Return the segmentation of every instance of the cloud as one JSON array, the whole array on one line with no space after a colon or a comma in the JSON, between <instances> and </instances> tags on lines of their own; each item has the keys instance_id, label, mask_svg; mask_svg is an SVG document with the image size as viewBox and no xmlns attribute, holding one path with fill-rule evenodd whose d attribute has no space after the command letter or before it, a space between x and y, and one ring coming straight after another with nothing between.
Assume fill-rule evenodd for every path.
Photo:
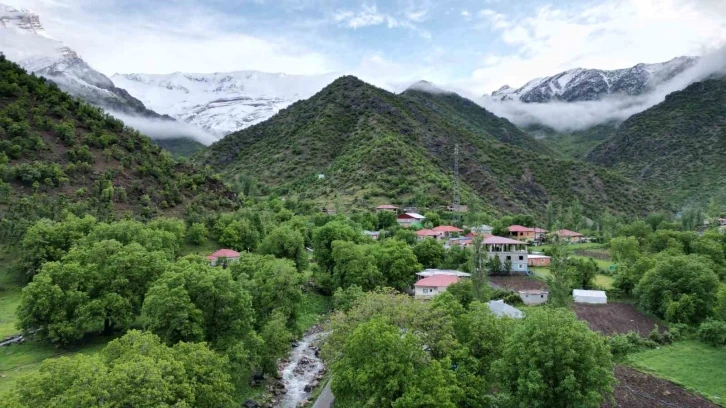
<instances>
[{"instance_id":1,"label":"cloud","mask_svg":"<svg viewBox=\"0 0 726 408\"><path fill-rule=\"evenodd\" d=\"M212 134L194 126L174 120L167 120L146 118L113 111L106 112L121 120L127 125L154 139L191 138L207 146L220 139L220 137Z\"/></svg>"},{"instance_id":2,"label":"cloud","mask_svg":"<svg viewBox=\"0 0 726 408\"><path fill-rule=\"evenodd\" d=\"M574 102L526 103L510 101L504 102L495 101L487 97L473 98L474 101L496 114L507 118L519 126L525 127L534 124L542 124L562 132L566 132L584 129L596 125L611 123L618 123L663 101L668 94L682 89L695 82L703 80L713 76L726 76L726 47L703 57L694 66L660 86L652 92L643 95L632 97L613 97L598 101Z\"/></svg>"},{"instance_id":3,"label":"cloud","mask_svg":"<svg viewBox=\"0 0 726 408\"><path fill-rule=\"evenodd\" d=\"M342 26L353 29L382 25L385 24L389 29L398 28L402 28L410 30L423 38L427 39L431 39L431 33L417 26L417 24L425 20L428 14L428 8L410 8L406 11L400 12L401 16L398 17L388 13L380 12L376 4L363 4L360 9L356 11L346 10L339 10L333 14L332 20Z\"/></svg>"}]
</instances>

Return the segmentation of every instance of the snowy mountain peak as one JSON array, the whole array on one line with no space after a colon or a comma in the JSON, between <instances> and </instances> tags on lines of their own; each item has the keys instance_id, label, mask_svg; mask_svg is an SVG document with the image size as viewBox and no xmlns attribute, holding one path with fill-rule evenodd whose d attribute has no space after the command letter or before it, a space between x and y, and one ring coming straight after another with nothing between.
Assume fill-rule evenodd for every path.
<instances>
[{"instance_id":1,"label":"snowy mountain peak","mask_svg":"<svg viewBox=\"0 0 726 408\"><path fill-rule=\"evenodd\" d=\"M20 9L6 5L0 3L0 26L6 28L11 28L22 32L26 32L45 37L50 38L41 23L38 15L28 9Z\"/></svg>"},{"instance_id":2,"label":"snowy mountain peak","mask_svg":"<svg viewBox=\"0 0 726 408\"><path fill-rule=\"evenodd\" d=\"M609 71L596 69L575 68L549 77L533 79L520 88L514 89L506 85L498 90L492 93L492 99L499 101L518 101L528 103L543 103L553 101L569 102L599 100L611 95L621 94L626 95L638 95L644 93L669 80L694 65L698 61L698 57L682 56L666 62L651 64L640 63L630 68Z\"/></svg>"},{"instance_id":3,"label":"snowy mountain peak","mask_svg":"<svg viewBox=\"0 0 726 408\"><path fill-rule=\"evenodd\" d=\"M338 74L327 74L310 76L290 75L279 73L267 73L255 71L236 71L203 74L199 73L145 74L116 74L111 77L116 86L126 89L152 109L221 136L250 126L262 122L297 100L309 98L337 78Z\"/></svg>"}]
</instances>

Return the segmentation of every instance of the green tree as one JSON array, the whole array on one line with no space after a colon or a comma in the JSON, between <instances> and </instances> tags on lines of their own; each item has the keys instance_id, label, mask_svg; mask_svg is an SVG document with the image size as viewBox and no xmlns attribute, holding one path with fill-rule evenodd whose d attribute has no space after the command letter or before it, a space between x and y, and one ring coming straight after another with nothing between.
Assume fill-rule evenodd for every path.
<instances>
[{"instance_id":1,"label":"green tree","mask_svg":"<svg viewBox=\"0 0 726 408\"><path fill-rule=\"evenodd\" d=\"M103 406L135 406L140 407L169 406L221 407L232 403L233 388L229 374L224 369L228 360L212 352L204 344L180 343L172 348L164 346L154 334L131 331L124 336L111 342L99 355L91 356L79 354L71 358L65 357L44 360L38 372L21 378L8 395L7 406L18 407L56 407L73 406L78 407Z\"/></svg>"},{"instance_id":2,"label":"green tree","mask_svg":"<svg viewBox=\"0 0 726 408\"><path fill-rule=\"evenodd\" d=\"M619 267L632 265L640 256L640 247L637 238L630 236L632 237L619 237L615 238L610 241L610 253L613 260Z\"/></svg>"},{"instance_id":3,"label":"green tree","mask_svg":"<svg viewBox=\"0 0 726 408\"><path fill-rule=\"evenodd\" d=\"M655 267L655 258L645 255L644 255L639 258L630 266L618 266L614 275L613 286L621 290L628 295L632 295L635 288L647 271Z\"/></svg>"},{"instance_id":4,"label":"green tree","mask_svg":"<svg viewBox=\"0 0 726 408\"><path fill-rule=\"evenodd\" d=\"M334 221L328 223L321 227L314 229L313 234L313 257L320 266L329 272L333 272L334 262L332 256L332 245L333 241L340 241L359 242L361 237L359 233L355 231L352 227L340 221Z\"/></svg>"},{"instance_id":5,"label":"green tree","mask_svg":"<svg viewBox=\"0 0 726 408\"><path fill-rule=\"evenodd\" d=\"M400 290L404 290L409 287L414 281L416 273L420 272L423 268L417 259L411 247L404 242L394 239L382 241L376 249L375 257L377 261L378 268L385 278L387 286Z\"/></svg>"},{"instance_id":6,"label":"green tree","mask_svg":"<svg viewBox=\"0 0 726 408\"><path fill-rule=\"evenodd\" d=\"M288 260L272 258L267 258L261 265L259 269L247 284L252 295L253 307L257 314L257 327L261 327L275 312L279 312L286 316L288 328L296 329L297 313L302 297L301 289L303 276L297 271L293 263Z\"/></svg>"},{"instance_id":7,"label":"green tree","mask_svg":"<svg viewBox=\"0 0 726 408\"><path fill-rule=\"evenodd\" d=\"M406 243L409 245L415 245L418 240L418 237L415 230L404 228L399 228L395 233L393 238Z\"/></svg>"},{"instance_id":8,"label":"green tree","mask_svg":"<svg viewBox=\"0 0 726 408\"><path fill-rule=\"evenodd\" d=\"M547 277L547 283L549 290L549 303L556 307L567 307L571 301L572 280L568 266L569 253L559 235L555 234L552 238L549 252L551 257L550 264L550 276Z\"/></svg>"},{"instance_id":9,"label":"green tree","mask_svg":"<svg viewBox=\"0 0 726 408\"><path fill-rule=\"evenodd\" d=\"M671 322L692 324L700 322L711 315L716 304L716 293L718 289L719 281L717 275L697 256L681 256L662 256L657 260L654 268L646 272L636 287L634 292L640 306L654 314Z\"/></svg>"},{"instance_id":10,"label":"green tree","mask_svg":"<svg viewBox=\"0 0 726 408\"><path fill-rule=\"evenodd\" d=\"M281 358L288 352L293 336L286 326L287 322L287 317L280 311L273 312L273 314L262 327L260 332L260 336L263 342L263 346L260 353L261 366L262 372L274 375L278 370L277 362Z\"/></svg>"},{"instance_id":11,"label":"green tree","mask_svg":"<svg viewBox=\"0 0 726 408\"><path fill-rule=\"evenodd\" d=\"M586 259L568 259L568 267L570 270L569 274L572 278L572 281L575 288L584 289L591 289L595 288L595 277L600 271L598 266L594 259L590 258Z\"/></svg>"},{"instance_id":12,"label":"green tree","mask_svg":"<svg viewBox=\"0 0 726 408\"><path fill-rule=\"evenodd\" d=\"M361 287L356 285L353 285L345 289L341 288L337 288L333 294L333 305L335 310L339 311L346 312L351 309L359 298L363 297L364 293Z\"/></svg>"},{"instance_id":13,"label":"green tree","mask_svg":"<svg viewBox=\"0 0 726 408\"><path fill-rule=\"evenodd\" d=\"M102 329L107 333L116 328L128 327L138 317L148 286L163 273L168 264L163 253L148 251L138 244L134 243L125 246L116 241L101 241L91 245L75 246L61 261L45 263L32 282L24 289L17 312L19 328L25 332L39 330L36 335L42 339L66 344L81 339L84 334Z\"/></svg>"},{"instance_id":14,"label":"green tree","mask_svg":"<svg viewBox=\"0 0 726 408\"><path fill-rule=\"evenodd\" d=\"M225 246L236 250L252 252L256 249L260 239L259 232L254 228L249 220L243 218L227 224L219 238L219 242Z\"/></svg>"},{"instance_id":15,"label":"green tree","mask_svg":"<svg viewBox=\"0 0 726 408\"><path fill-rule=\"evenodd\" d=\"M441 218L438 212L430 211L424 214L427 223L431 223L433 228L441 225Z\"/></svg>"},{"instance_id":16,"label":"green tree","mask_svg":"<svg viewBox=\"0 0 726 408\"><path fill-rule=\"evenodd\" d=\"M389 211L380 211L376 214L377 226L377 230L387 229L391 228L397 225L396 216L395 212Z\"/></svg>"},{"instance_id":17,"label":"green tree","mask_svg":"<svg viewBox=\"0 0 726 408\"><path fill-rule=\"evenodd\" d=\"M458 393L453 373L445 368L437 361L429 359L420 340L413 333L401 333L398 328L377 318L357 327L343 348L343 357L332 364L335 375L332 380L332 388L337 400L344 406L397 407L456 407L455 398Z\"/></svg>"},{"instance_id":18,"label":"green tree","mask_svg":"<svg viewBox=\"0 0 726 408\"><path fill-rule=\"evenodd\" d=\"M515 328L507 340L502 357L495 365L498 376L498 388L509 405L519 407L600 407L603 402L612 395L614 382L612 357L608 346L603 338L589 329L586 323L579 321L572 312L562 309L541 309L528 312L528 316Z\"/></svg>"},{"instance_id":19,"label":"green tree","mask_svg":"<svg viewBox=\"0 0 726 408\"><path fill-rule=\"evenodd\" d=\"M261 250L263 254L270 254L280 258L284 258L292 260L295 264L298 271L302 271L307 268L308 262L308 256L306 251L304 238L302 234L288 226L280 226L270 232L261 245Z\"/></svg>"},{"instance_id":20,"label":"green tree","mask_svg":"<svg viewBox=\"0 0 726 408\"><path fill-rule=\"evenodd\" d=\"M376 259L373 254L373 246L361 245L345 241L334 241L332 245L333 250L332 255L334 263L333 278L335 285L344 289L354 285L361 287L364 291L368 291L385 284L385 280L378 268L376 263Z\"/></svg>"},{"instance_id":21,"label":"green tree","mask_svg":"<svg viewBox=\"0 0 726 408\"><path fill-rule=\"evenodd\" d=\"M206 243L209 234L207 229L203 223L193 223L189 228L187 232L187 237L189 241L193 244L198 245L202 245Z\"/></svg>"},{"instance_id":22,"label":"green tree","mask_svg":"<svg viewBox=\"0 0 726 408\"><path fill-rule=\"evenodd\" d=\"M425 268L439 268L444 259L445 251L443 246L435 239L424 239L416 244L413 249L415 255L418 260L423 266Z\"/></svg>"}]
</instances>

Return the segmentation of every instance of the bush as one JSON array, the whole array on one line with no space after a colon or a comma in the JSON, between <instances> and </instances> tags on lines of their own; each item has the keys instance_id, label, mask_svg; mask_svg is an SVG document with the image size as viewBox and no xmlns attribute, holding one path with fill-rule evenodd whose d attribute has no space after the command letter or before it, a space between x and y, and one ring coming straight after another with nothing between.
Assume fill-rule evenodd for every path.
<instances>
[{"instance_id":1,"label":"bush","mask_svg":"<svg viewBox=\"0 0 726 408\"><path fill-rule=\"evenodd\" d=\"M508 304L513 305L523 304L521 298L518 293L513 291L508 290L504 290L498 289L500 290L495 290L491 297L492 300L504 300L504 302Z\"/></svg>"},{"instance_id":2,"label":"bush","mask_svg":"<svg viewBox=\"0 0 726 408\"><path fill-rule=\"evenodd\" d=\"M659 343L651 339L646 339L640 336L640 334L634 331L631 331L626 334L618 334L612 335L607 338L611 349L611 352L616 359L621 359L630 353L645 349L651 349L657 347Z\"/></svg>"},{"instance_id":3,"label":"bush","mask_svg":"<svg viewBox=\"0 0 726 408\"><path fill-rule=\"evenodd\" d=\"M701 324L698 330L698 334L701 341L707 344L718 347L721 346L726 346L726 322L715 320L708 320Z\"/></svg>"},{"instance_id":4,"label":"bush","mask_svg":"<svg viewBox=\"0 0 726 408\"><path fill-rule=\"evenodd\" d=\"M693 327L686 324L680 323L669 324L669 333L673 341L677 341L682 340L693 334Z\"/></svg>"}]
</instances>

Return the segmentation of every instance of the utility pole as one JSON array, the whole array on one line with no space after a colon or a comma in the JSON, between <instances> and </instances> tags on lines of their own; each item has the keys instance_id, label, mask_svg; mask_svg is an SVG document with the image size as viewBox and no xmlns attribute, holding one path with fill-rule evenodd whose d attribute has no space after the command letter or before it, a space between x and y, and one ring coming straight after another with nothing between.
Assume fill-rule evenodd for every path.
<instances>
[{"instance_id":1,"label":"utility pole","mask_svg":"<svg viewBox=\"0 0 726 408\"><path fill-rule=\"evenodd\" d=\"M453 203L452 208L454 212L453 219L454 225L460 225L460 196L459 173L459 146L457 143L455 146L454 159L454 173L453 196Z\"/></svg>"}]
</instances>

